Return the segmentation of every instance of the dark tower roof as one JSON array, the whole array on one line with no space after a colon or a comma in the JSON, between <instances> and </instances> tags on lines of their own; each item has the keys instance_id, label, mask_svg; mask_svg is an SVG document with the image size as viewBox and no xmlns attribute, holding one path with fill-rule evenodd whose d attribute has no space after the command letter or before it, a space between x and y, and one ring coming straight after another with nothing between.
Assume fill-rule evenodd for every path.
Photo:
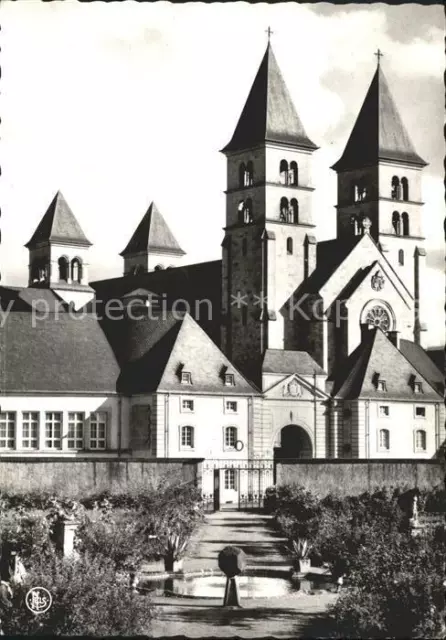
<instances>
[{"instance_id":1,"label":"dark tower roof","mask_svg":"<svg viewBox=\"0 0 446 640\"><path fill-rule=\"evenodd\" d=\"M378 66L342 156L333 166L334 170L339 171L377 164L379 160L386 160L405 163L423 167L428 164L417 154L392 96L381 66Z\"/></svg>"},{"instance_id":2,"label":"dark tower roof","mask_svg":"<svg viewBox=\"0 0 446 640\"><path fill-rule=\"evenodd\" d=\"M274 142L314 150L318 148L308 137L298 116L270 44L269 42L267 48L244 107L231 141L222 149L223 153L236 151L253 147L266 142Z\"/></svg>"},{"instance_id":3,"label":"dark tower roof","mask_svg":"<svg viewBox=\"0 0 446 640\"><path fill-rule=\"evenodd\" d=\"M119 254L123 257L130 254L146 252L150 250L165 253L181 255L185 255L185 253L181 248L155 204L152 202L124 250Z\"/></svg>"},{"instance_id":4,"label":"dark tower roof","mask_svg":"<svg viewBox=\"0 0 446 640\"><path fill-rule=\"evenodd\" d=\"M66 244L74 244L84 246L91 246L91 242L89 242L61 192L59 190L52 201L30 240L24 247L30 249L34 248L37 244L44 242L52 242Z\"/></svg>"}]
</instances>

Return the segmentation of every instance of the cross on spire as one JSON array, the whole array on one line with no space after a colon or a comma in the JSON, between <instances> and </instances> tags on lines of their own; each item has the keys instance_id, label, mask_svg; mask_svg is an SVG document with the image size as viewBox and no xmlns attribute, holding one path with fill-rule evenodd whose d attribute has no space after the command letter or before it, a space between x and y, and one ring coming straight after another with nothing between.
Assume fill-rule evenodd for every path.
<instances>
[{"instance_id":1,"label":"cross on spire","mask_svg":"<svg viewBox=\"0 0 446 640\"><path fill-rule=\"evenodd\" d=\"M378 68L380 65L380 58L384 56L384 55L378 47L378 49L376 53L375 51L374 55L377 56Z\"/></svg>"},{"instance_id":2,"label":"cross on spire","mask_svg":"<svg viewBox=\"0 0 446 640\"><path fill-rule=\"evenodd\" d=\"M270 41L271 35L274 33L270 27L268 26L267 30L264 32L267 33L268 39L268 44Z\"/></svg>"}]
</instances>

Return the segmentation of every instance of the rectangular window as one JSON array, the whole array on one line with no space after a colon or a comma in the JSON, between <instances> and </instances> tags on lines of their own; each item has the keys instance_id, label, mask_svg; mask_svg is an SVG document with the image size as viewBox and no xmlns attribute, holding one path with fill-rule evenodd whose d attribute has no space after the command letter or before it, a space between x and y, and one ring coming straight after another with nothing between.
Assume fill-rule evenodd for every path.
<instances>
[{"instance_id":1,"label":"rectangular window","mask_svg":"<svg viewBox=\"0 0 446 640\"><path fill-rule=\"evenodd\" d=\"M107 414L104 412L95 412L90 414L90 449L100 450L104 450L106 447L107 419Z\"/></svg>"},{"instance_id":2,"label":"rectangular window","mask_svg":"<svg viewBox=\"0 0 446 640\"><path fill-rule=\"evenodd\" d=\"M0 412L0 449L14 449L15 447L16 417L16 412Z\"/></svg>"},{"instance_id":3,"label":"rectangular window","mask_svg":"<svg viewBox=\"0 0 446 640\"><path fill-rule=\"evenodd\" d=\"M189 426L185 426L181 428L181 447L186 448L193 448L194 446L194 432L193 427Z\"/></svg>"},{"instance_id":4,"label":"rectangular window","mask_svg":"<svg viewBox=\"0 0 446 640\"><path fill-rule=\"evenodd\" d=\"M23 412L22 417L22 448L27 449L37 449L38 447L39 416L39 412Z\"/></svg>"},{"instance_id":5,"label":"rectangular window","mask_svg":"<svg viewBox=\"0 0 446 640\"><path fill-rule=\"evenodd\" d=\"M229 448L231 449L235 448L235 447L237 440L237 429L234 427L227 427L225 430L225 448Z\"/></svg>"},{"instance_id":6,"label":"rectangular window","mask_svg":"<svg viewBox=\"0 0 446 640\"><path fill-rule=\"evenodd\" d=\"M224 474L224 488L227 489L232 490L236 490L236 470L234 469L225 469Z\"/></svg>"},{"instance_id":7,"label":"rectangular window","mask_svg":"<svg viewBox=\"0 0 446 640\"><path fill-rule=\"evenodd\" d=\"M388 430L386 429L382 429L379 433L379 448L382 450L389 450L390 446L390 434Z\"/></svg>"},{"instance_id":8,"label":"rectangular window","mask_svg":"<svg viewBox=\"0 0 446 640\"><path fill-rule=\"evenodd\" d=\"M414 393L422 393L422 383L420 382L414 382Z\"/></svg>"},{"instance_id":9,"label":"rectangular window","mask_svg":"<svg viewBox=\"0 0 446 640\"><path fill-rule=\"evenodd\" d=\"M45 447L51 449L61 449L62 412L46 412L45 417Z\"/></svg>"},{"instance_id":10,"label":"rectangular window","mask_svg":"<svg viewBox=\"0 0 446 640\"><path fill-rule=\"evenodd\" d=\"M237 401L226 401L225 404L225 409L227 413L237 413L238 406L237 405Z\"/></svg>"},{"instance_id":11,"label":"rectangular window","mask_svg":"<svg viewBox=\"0 0 446 640\"><path fill-rule=\"evenodd\" d=\"M234 386L235 382L234 374L229 373L225 374L225 385L228 386Z\"/></svg>"},{"instance_id":12,"label":"rectangular window","mask_svg":"<svg viewBox=\"0 0 446 640\"><path fill-rule=\"evenodd\" d=\"M184 371L182 372L181 373L181 384L192 384L191 372Z\"/></svg>"},{"instance_id":13,"label":"rectangular window","mask_svg":"<svg viewBox=\"0 0 446 640\"><path fill-rule=\"evenodd\" d=\"M185 412L193 412L194 410L194 400L190 399L183 399L182 402L182 411Z\"/></svg>"},{"instance_id":14,"label":"rectangular window","mask_svg":"<svg viewBox=\"0 0 446 640\"><path fill-rule=\"evenodd\" d=\"M82 449L84 446L84 424L85 418L84 413L80 412L70 412L68 415L68 432L67 445L69 449Z\"/></svg>"},{"instance_id":15,"label":"rectangular window","mask_svg":"<svg viewBox=\"0 0 446 640\"><path fill-rule=\"evenodd\" d=\"M382 417L389 417L390 413L390 409L389 405L380 405L379 408L379 416Z\"/></svg>"},{"instance_id":16,"label":"rectangular window","mask_svg":"<svg viewBox=\"0 0 446 640\"><path fill-rule=\"evenodd\" d=\"M417 430L415 434L415 447L417 451L425 451L426 449L426 431L422 430Z\"/></svg>"},{"instance_id":17,"label":"rectangular window","mask_svg":"<svg viewBox=\"0 0 446 640\"><path fill-rule=\"evenodd\" d=\"M425 418L426 416L426 408L422 406L416 406L415 409L415 417L418 418Z\"/></svg>"},{"instance_id":18,"label":"rectangular window","mask_svg":"<svg viewBox=\"0 0 446 640\"><path fill-rule=\"evenodd\" d=\"M386 381L384 380L378 380L377 385L377 390L379 391L386 392L387 390Z\"/></svg>"}]
</instances>

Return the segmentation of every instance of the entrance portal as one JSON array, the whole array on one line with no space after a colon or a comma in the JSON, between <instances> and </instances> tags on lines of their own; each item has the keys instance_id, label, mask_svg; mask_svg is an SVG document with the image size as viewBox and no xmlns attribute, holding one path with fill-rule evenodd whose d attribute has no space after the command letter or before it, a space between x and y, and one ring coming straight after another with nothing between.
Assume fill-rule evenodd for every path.
<instances>
[{"instance_id":1,"label":"entrance portal","mask_svg":"<svg viewBox=\"0 0 446 640\"><path fill-rule=\"evenodd\" d=\"M287 425L281 430L280 437L280 447L275 447L275 459L290 459L313 458L313 449L310 437L306 431L301 427L297 425Z\"/></svg>"}]
</instances>

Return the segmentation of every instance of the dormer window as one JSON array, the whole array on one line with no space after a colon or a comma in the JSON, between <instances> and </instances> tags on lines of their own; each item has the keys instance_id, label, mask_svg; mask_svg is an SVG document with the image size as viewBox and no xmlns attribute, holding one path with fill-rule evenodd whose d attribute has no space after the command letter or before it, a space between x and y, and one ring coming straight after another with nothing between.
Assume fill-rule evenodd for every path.
<instances>
[{"instance_id":1,"label":"dormer window","mask_svg":"<svg viewBox=\"0 0 446 640\"><path fill-rule=\"evenodd\" d=\"M380 378L380 379L377 380L376 385L377 387L377 391L383 392L387 392L387 388L386 381Z\"/></svg>"},{"instance_id":2,"label":"dormer window","mask_svg":"<svg viewBox=\"0 0 446 640\"><path fill-rule=\"evenodd\" d=\"M422 387L422 383L418 381L416 381L413 383L413 387L414 393L422 393L423 391Z\"/></svg>"},{"instance_id":3,"label":"dormer window","mask_svg":"<svg viewBox=\"0 0 446 640\"><path fill-rule=\"evenodd\" d=\"M192 380L191 373L187 371L182 371L180 375L180 378L181 384L191 385L192 384Z\"/></svg>"},{"instance_id":4,"label":"dormer window","mask_svg":"<svg viewBox=\"0 0 446 640\"><path fill-rule=\"evenodd\" d=\"M235 384L235 379L234 374L230 373L225 373L224 376L224 382L225 386L234 386Z\"/></svg>"}]
</instances>

